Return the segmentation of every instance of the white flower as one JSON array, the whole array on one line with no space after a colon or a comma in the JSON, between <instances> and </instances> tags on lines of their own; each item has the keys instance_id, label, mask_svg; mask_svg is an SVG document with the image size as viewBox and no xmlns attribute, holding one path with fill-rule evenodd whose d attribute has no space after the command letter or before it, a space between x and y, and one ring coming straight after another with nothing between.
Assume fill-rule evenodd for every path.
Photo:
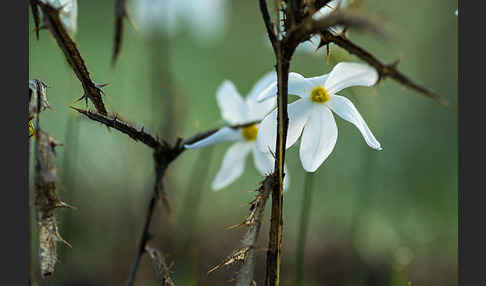
<instances>
[{"instance_id":1,"label":"white flower","mask_svg":"<svg viewBox=\"0 0 486 286\"><path fill-rule=\"evenodd\" d=\"M305 171L314 172L320 166L333 150L337 139L337 127L331 110L357 127L370 147L377 150L382 150L380 143L375 138L365 122L351 101L346 98L335 94L343 89L352 86L372 86L378 81L378 75L375 69L367 65L355 63L338 63L330 73L319 77L305 78L297 73L289 73L288 93L298 95L300 99L288 105L288 113L289 121L286 148L292 146L302 134L300 149L300 158ZM273 110L261 123L257 141L258 149L262 151L270 150L274 153L277 133L277 110ZM277 83L275 82L270 85L258 96L259 101L276 96L277 90Z\"/></svg>"},{"instance_id":2,"label":"white flower","mask_svg":"<svg viewBox=\"0 0 486 286\"><path fill-rule=\"evenodd\" d=\"M77 13L78 15L77 6L77 0L42 0L40 1L49 4L56 8L62 8L60 12L60 18L66 30L72 35L76 34L77 28Z\"/></svg>"},{"instance_id":3,"label":"white flower","mask_svg":"<svg viewBox=\"0 0 486 286\"><path fill-rule=\"evenodd\" d=\"M324 18L330 14L337 8L343 8L348 5L348 1L346 0L333 0L331 1L325 5L319 10L312 15L313 20L319 20ZM337 34L340 34L344 31L344 27L340 26L336 26L329 29L332 33L333 32Z\"/></svg>"},{"instance_id":4,"label":"white flower","mask_svg":"<svg viewBox=\"0 0 486 286\"><path fill-rule=\"evenodd\" d=\"M332 0L327 4L313 14L312 18L315 20L321 19L327 16L332 12L338 7L343 8L348 5L349 0ZM303 42L297 47L296 51L303 51L309 53L315 53L320 43L321 39L319 35L315 34L307 41ZM335 34L340 34L344 32L344 26L337 26L335 27L329 28L329 31Z\"/></svg>"},{"instance_id":5,"label":"white flower","mask_svg":"<svg viewBox=\"0 0 486 286\"><path fill-rule=\"evenodd\" d=\"M242 174L245 166L246 158L251 151L256 168L263 176L273 172L274 164L274 159L271 154L264 152L260 152L256 147L256 141L259 125L255 123L241 128L223 127L210 136L193 144L185 145L186 148L193 149L207 146L226 141L237 141L228 150L225 155L220 169L216 177L212 183L213 190L219 190L229 185ZM272 82L276 80L276 73L272 72L267 74L255 84L246 99L242 98L231 81L226 80L220 86L217 91L217 100L223 119L233 126L243 124L259 121L265 117L275 106L275 98L264 102L257 102L257 97L260 92ZM288 175L284 177L287 179Z\"/></svg>"},{"instance_id":6,"label":"white flower","mask_svg":"<svg viewBox=\"0 0 486 286\"><path fill-rule=\"evenodd\" d=\"M457 17L458 15L458 9L456 9L455 14Z\"/></svg>"},{"instance_id":7,"label":"white flower","mask_svg":"<svg viewBox=\"0 0 486 286\"><path fill-rule=\"evenodd\" d=\"M185 25L188 31L199 40L203 43L209 41L214 40L223 34L226 21L227 5L227 1L223 0L139 0L132 1L134 14L137 25L141 27L142 31L165 31L169 36L173 36L182 30L181 27Z\"/></svg>"}]
</instances>

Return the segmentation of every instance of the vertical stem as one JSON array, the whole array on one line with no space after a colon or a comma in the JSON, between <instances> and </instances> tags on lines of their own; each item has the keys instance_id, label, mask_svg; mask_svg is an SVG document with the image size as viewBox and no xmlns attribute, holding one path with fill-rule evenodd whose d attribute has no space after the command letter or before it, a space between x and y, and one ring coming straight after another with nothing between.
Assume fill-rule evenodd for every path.
<instances>
[{"instance_id":1,"label":"vertical stem","mask_svg":"<svg viewBox=\"0 0 486 286\"><path fill-rule=\"evenodd\" d=\"M277 60L278 94L277 106L278 114L277 130L276 151L275 171L274 176L277 176L278 182L274 186L272 190L272 202L271 221L269 243L267 253L267 263L265 285L269 286L271 285L275 286L279 285L280 273L281 246L283 221L282 217L283 209L283 181L284 173L285 145L287 136L288 122L287 106L288 100L287 94L288 88L289 60L283 52L285 51L282 46L280 40L277 43Z\"/></svg>"},{"instance_id":2,"label":"vertical stem","mask_svg":"<svg viewBox=\"0 0 486 286\"><path fill-rule=\"evenodd\" d=\"M144 225L138 247L136 256L126 285L129 286L133 285L140 261L142 256L145 251L146 244L150 238L149 230L156 204L160 197L160 194L164 192L164 188L162 180L168 165L170 163L170 159L165 158L165 154L160 150L154 150L155 176L155 183L153 192L148 207Z\"/></svg>"},{"instance_id":3,"label":"vertical stem","mask_svg":"<svg viewBox=\"0 0 486 286\"><path fill-rule=\"evenodd\" d=\"M306 173L305 182L304 196L302 202L301 214L299 226L300 226L298 239L297 244L296 270L296 274L295 278L294 285L303 285L304 261L304 257L306 242L309 219L310 210L311 206L311 202L313 187L313 178L314 178L312 173Z\"/></svg>"}]
</instances>

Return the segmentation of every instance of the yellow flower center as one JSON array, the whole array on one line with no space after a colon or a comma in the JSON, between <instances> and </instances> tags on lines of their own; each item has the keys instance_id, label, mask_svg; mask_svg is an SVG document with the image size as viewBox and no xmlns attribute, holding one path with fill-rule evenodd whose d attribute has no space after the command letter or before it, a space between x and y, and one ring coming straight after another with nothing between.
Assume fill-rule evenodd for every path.
<instances>
[{"instance_id":1,"label":"yellow flower center","mask_svg":"<svg viewBox=\"0 0 486 286\"><path fill-rule=\"evenodd\" d=\"M324 103L330 100L330 97L328 92L325 88L321 86L318 86L314 88L311 93L311 101L313 102L320 103Z\"/></svg>"},{"instance_id":2,"label":"yellow flower center","mask_svg":"<svg viewBox=\"0 0 486 286\"><path fill-rule=\"evenodd\" d=\"M258 131L257 125L255 124L251 124L251 125L244 127L241 130L243 137L248 141L255 141L257 137Z\"/></svg>"}]
</instances>

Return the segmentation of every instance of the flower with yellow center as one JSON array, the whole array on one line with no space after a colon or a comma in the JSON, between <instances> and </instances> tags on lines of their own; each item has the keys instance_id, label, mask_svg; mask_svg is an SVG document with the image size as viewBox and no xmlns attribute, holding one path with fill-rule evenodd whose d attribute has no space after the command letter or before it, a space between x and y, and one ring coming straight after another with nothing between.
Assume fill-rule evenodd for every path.
<instances>
[{"instance_id":1,"label":"flower with yellow center","mask_svg":"<svg viewBox=\"0 0 486 286\"><path fill-rule=\"evenodd\" d=\"M251 125L244 127L241 128L241 131L244 138L248 141L255 141L257 138L258 129L257 124L251 124Z\"/></svg>"},{"instance_id":2,"label":"flower with yellow center","mask_svg":"<svg viewBox=\"0 0 486 286\"><path fill-rule=\"evenodd\" d=\"M378 81L378 74L375 69L367 65L355 63L338 63L330 73L319 77L305 78L301 75L296 73L289 73L288 93L298 95L300 99L288 105L288 113L289 121L286 148L290 147L302 136L300 148L300 159L305 170L309 172L315 172L318 168L331 153L337 141L337 127L331 110L345 120L353 124L358 128L368 145L375 150L383 150L380 145L351 101L346 98L335 94L345 88L353 86L372 86ZM274 152L277 133L277 110L273 110L261 123L257 138L257 145L260 151L270 151ZM277 83L273 82L259 95L258 100L264 102L268 99L277 96Z\"/></svg>"},{"instance_id":3,"label":"flower with yellow center","mask_svg":"<svg viewBox=\"0 0 486 286\"><path fill-rule=\"evenodd\" d=\"M228 150L225 155L221 166L212 184L213 190L219 190L229 185L243 173L246 159L250 152L252 153L256 169L263 175L273 172L274 162L273 156L266 152L259 151L256 146L256 141L259 131L259 124L254 122L261 121L275 106L276 102L276 98L263 102L258 102L257 97L270 83L276 80L276 76L275 72L270 72L258 81L245 99L241 97L232 82L228 81L224 81L218 89L217 94L217 100L223 119L231 126L241 126L239 127L223 127L210 136L195 143L189 145L185 145L186 148L193 149L200 148L222 142L229 141L236 142ZM288 175L285 175L284 188L288 182Z\"/></svg>"}]
</instances>

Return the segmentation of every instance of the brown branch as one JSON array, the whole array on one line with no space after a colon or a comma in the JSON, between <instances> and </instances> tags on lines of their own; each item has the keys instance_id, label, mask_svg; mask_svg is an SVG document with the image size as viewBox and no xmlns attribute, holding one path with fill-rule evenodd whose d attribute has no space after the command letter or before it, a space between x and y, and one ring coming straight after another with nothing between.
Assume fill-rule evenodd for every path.
<instances>
[{"instance_id":1,"label":"brown branch","mask_svg":"<svg viewBox=\"0 0 486 286\"><path fill-rule=\"evenodd\" d=\"M425 96L437 101L442 105L446 106L448 105L448 101L440 96L416 83L411 80L397 69L398 61L388 65L383 63L369 52L346 38L339 35L334 35L328 31L323 31L321 34L321 40L320 47L328 44L333 43L344 49L375 68L379 75L380 80L384 80L388 77L409 88Z\"/></svg>"},{"instance_id":2,"label":"brown branch","mask_svg":"<svg viewBox=\"0 0 486 286\"><path fill-rule=\"evenodd\" d=\"M128 18L128 15L126 5L127 0L115 0L115 27L113 47L113 52L111 64L113 68L120 53L122 44L123 36L123 22L124 18Z\"/></svg>"},{"instance_id":3,"label":"brown branch","mask_svg":"<svg viewBox=\"0 0 486 286\"><path fill-rule=\"evenodd\" d=\"M130 275L127 281L127 285L133 285L140 261L145 249L147 243L150 239L150 235L149 230L156 204L160 198L170 214L170 209L162 180L168 167L185 149L184 145L194 143L207 137L217 131L217 129L199 133L185 140L179 138L176 143L172 146L165 141L160 139L144 130L144 127L138 128L133 124L120 119L116 116L104 115L94 112L71 107L73 109L94 121L100 122L108 127L111 127L127 135L136 141L140 141L149 147L153 149L153 153L155 172L155 180L154 187L145 218L144 226L142 230L141 237L139 241L137 251ZM236 126L232 128L237 128L240 126Z\"/></svg>"},{"instance_id":4,"label":"brown branch","mask_svg":"<svg viewBox=\"0 0 486 286\"><path fill-rule=\"evenodd\" d=\"M64 27L60 19L60 10L39 0L35 0L37 5L40 7L43 12L44 16L47 21L48 27L51 33L56 40L57 43L63 52L69 64L83 86L84 94L80 99L86 99L86 104L89 98L99 113L106 115L107 113L105 106L102 99L102 95L103 91L101 89L102 85L95 84L91 79L83 59L75 43L71 38Z\"/></svg>"},{"instance_id":5,"label":"brown branch","mask_svg":"<svg viewBox=\"0 0 486 286\"><path fill-rule=\"evenodd\" d=\"M160 283L160 285L165 286L175 286L175 285L170 277L169 272L170 274L169 269L164 258L158 250L147 245L144 250L148 253L152 260L154 268L155 271Z\"/></svg>"},{"instance_id":6,"label":"brown branch","mask_svg":"<svg viewBox=\"0 0 486 286\"><path fill-rule=\"evenodd\" d=\"M57 170L55 164L55 147L60 145L55 139L37 127L36 132L35 157L35 202L39 241L39 253L41 272L43 278L52 275L57 259L57 250L56 243L60 241L71 247L69 243L62 239L59 233L55 212L56 208L73 208L60 200L57 193L57 183L58 185Z\"/></svg>"},{"instance_id":7,"label":"brown branch","mask_svg":"<svg viewBox=\"0 0 486 286\"><path fill-rule=\"evenodd\" d=\"M239 272L238 272L236 284L237 286L241 285L248 286L253 280L255 264L254 265L256 243L258 238L262 221L265 208L266 202L271 192L273 185L273 177L269 176L261 182L254 199L250 203L250 210L249 214L242 223L230 227L231 229L242 226L249 226L248 230L243 238L241 247L237 249L221 263L211 268L208 272L208 274L213 272L225 266L232 265L236 263L242 263L242 265Z\"/></svg>"},{"instance_id":8,"label":"brown branch","mask_svg":"<svg viewBox=\"0 0 486 286\"><path fill-rule=\"evenodd\" d=\"M286 39L288 45L297 45L302 42L307 40L314 34L319 33L322 31L328 31L328 29L337 26L345 26L348 28L353 28L372 32L386 38L386 35L383 29L378 25L359 14L337 10L324 18L317 20L314 19L310 16L306 17L303 21L288 32L288 36Z\"/></svg>"},{"instance_id":9,"label":"brown branch","mask_svg":"<svg viewBox=\"0 0 486 286\"><path fill-rule=\"evenodd\" d=\"M276 51L276 44L278 40L274 30L273 28L273 24L269 13L267 5L266 0L259 0L259 4L262 15L267 32L268 35L274 51Z\"/></svg>"},{"instance_id":10,"label":"brown branch","mask_svg":"<svg viewBox=\"0 0 486 286\"><path fill-rule=\"evenodd\" d=\"M242 247L249 249L244 260L243 264L238 272L236 286L246 286L251 285L254 276L255 266L255 253L256 245L259 235L263 217L267 200L273 188L273 182L272 177L266 177L258 190L254 200L251 202L250 213L243 223L240 225L247 225L249 228L242 241Z\"/></svg>"}]
</instances>

